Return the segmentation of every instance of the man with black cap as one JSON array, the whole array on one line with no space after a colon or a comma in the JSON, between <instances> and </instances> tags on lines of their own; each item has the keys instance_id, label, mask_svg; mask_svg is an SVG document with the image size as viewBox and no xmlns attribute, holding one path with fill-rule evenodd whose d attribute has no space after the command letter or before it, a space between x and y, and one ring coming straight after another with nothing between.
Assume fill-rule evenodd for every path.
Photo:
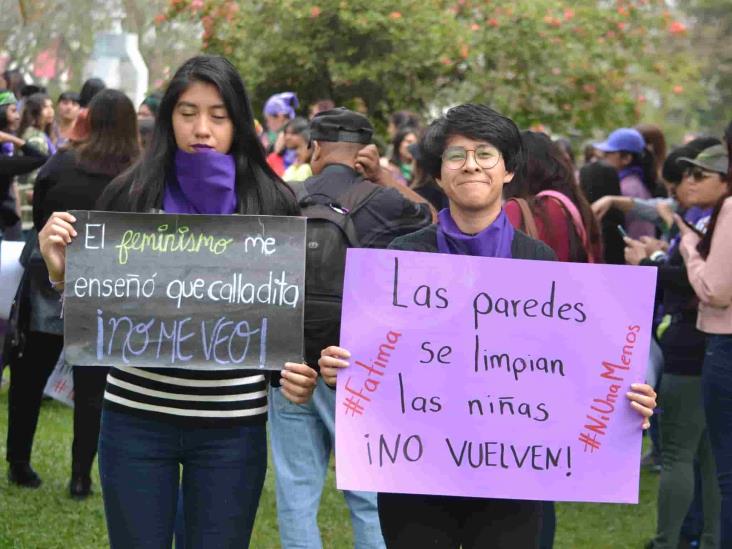
<instances>
[{"instance_id":1,"label":"man with black cap","mask_svg":"<svg viewBox=\"0 0 732 549\"><path fill-rule=\"evenodd\" d=\"M351 220L361 247L384 248L396 237L413 232L432 223L433 211L427 201L410 189L394 181L388 172L379 165L377 148L370 144L374 128L365 116L342 108L319 112L310 122L312 154L311 165L314 176L303 182L304 188L299 194L302 205L309 199L315 199L341 212ZM335 438L335 392L319 379L313 398L307 405L290 405L276 387L272 389L270 415L272 453L276 476L277 509L282 548L318 549L322 547L317 521L318 507ZM344 491L344 495L350 509L355 547L359 549L384 548L374 493ZM306 294L306 362L315 365L322 345L308 345L308 308L310 303ZM308 269L331 269L332 265L313 265L308 254ZM339 325L324 327L324 331L338 333ZM309 356L313 347L318 349L317 356ZM344 261L341 256L331 261Z\"/></svg>"}]
</instances>

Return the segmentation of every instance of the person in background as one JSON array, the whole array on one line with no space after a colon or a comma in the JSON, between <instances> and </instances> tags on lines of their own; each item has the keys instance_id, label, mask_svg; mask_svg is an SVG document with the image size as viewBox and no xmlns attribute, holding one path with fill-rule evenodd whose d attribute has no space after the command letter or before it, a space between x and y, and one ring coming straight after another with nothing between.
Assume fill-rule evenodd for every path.
<instances>
[{"instance_id":1,"label":"person in background","mask_svg":"<svg viewBox=\"0 0 732 549\"><path fill-rule=\"evenodd\" d=\"M593 145L601 153L603 160L619 173L621 195L640 198L651 198L654 194L656 186L657 174L655 161L652 155L646 148L646 143L642 136L637 130L630 128L621 128L612 132L605 141ZM635 239L639 239L643 236L655 236L655 226L651 223L640 219L629 213L626 217L626 230L629 236Z\"/></svg>"},{"instance_id":2,"label":"person in background","mask_svg":"<svg viewBox=\"0 0 732 549\"><path fill-rule=\"evenodd\" d=\"M433 207L438 212L448 207L449 203L447 197L442 189L428 171L428 167L425 163L425 157L420 148L419 143L414 143L408 146L409 154L413 157L415 166L413 181L410 188L422 197L428 200Z\"/></svg>"},{"instance_id":3,"label":"person in background","mask_svg":"<svg viewBox=\"0 0 732 549\"><path fill-rule=\"evenodd\" d=\"M682 236L680 246L687 270L689 281L699 300L698 329L707 334L706 352L702 369L702 388L706 421L717 470L717 476L721 497L721 523L720 548L732 547L732 405L732 298L732 279L730 272L732 253L732 165L728 162L732 155L732 122L725 131L728 164L725 176L720 175L721 164L696 166L701 169L700 178L713 180L720 179L726 184L726 192L716 205L705 233L702 237L685 224L682 218L675 216L676 223Z\"/></svg>"},{"instance_id":4,"label":"person in background","mask_svg":"<svg viewBox=\"0 0 732 549\"><path fill-rule=\"evenodd\" d=\"M132 102L120 91L108 89L96 95L89 106L90 137L82 143L72 142L71 146L58 152L40 170L35 184L33 216L35 230L40 231L53 212L73 209L92 210L98 198L111 180L132 165L139 155L135 112ZM49 286L47 270L42 261L29 266L29 296L21 295L21 302L28 300L30 311L21 313L28 318L23 355L16 361L12 361L8 419L8 458L11 476L19 484L32 487L40 485L40 479L30 466L31 450L44 387L56 364L63 345L63 335L57 319L61 312L57 293ZM91 470L97 447L102 400L106 379L106 368L75 367L73 371L74 387L74 437L72 447L72 468L69 488L70 496L78 500L87 497L91 491ZM43 302L47 297L47 307L33 305ZM47 322L41 322L40 315L49 317Z\"/></svg>"},{"instance_id":5,"label":"person in background","mask_svg":"<svg viewBox=\"0 0 732 549\"><path fill-rule=\"evenodd\" d=\"M57 103L57 127L56 144L59 149L68 142L70 134L80 110L80 103L79 94L67 91L60 94Z\"/></svg>"},{"instance_id":6,"label":"person in background","mask_svg":"<svg viewBox=\"0 0 732 549\"><path fill-rule=\"evenodd\" d=\"M51 155L56 152L56 146L51 136L55 113L53 103L50 97L44 93L37 93L28 97L25 103L21 116L20 126L18 132L20 137L42 152Z\"/></svg>"},{"instance_id":7,"label":"person in background","mask_svg":"<svg viewBox=\"0 0 732 549\"><path fill-rule=\"evenodd\" d=\"M602 244L599 224L592 213L589 203L582 193L574 178L573 170L558 146L552 143L549 137L543 133L524 131L521 135L526 158L524 169L517 172L511 184L504 187L505 212L512 225L548 245L555 253L559 261L584 262L603 262Z\"/></svg>"},{"instance_id":8,"label":"person in background","mask_svg":"<svg viewBox=\"0 0 732 549\"><path fill-rule=\"evenodd\" d=\"M653 155L657 176L657 181L663 181L662 176L663 168L667 154L667 146L665 137L661 129L653 124L643 123L635 126L635 129L641 134L645 141L647 150Z\"/></svg>"},{"instance_id":9,"label":"person in background","mask_svg":"<svg viewBox=\"0 0 732 549\"><path fill-rule=\"evenodd\" d=\"M20 125L20 115L17 109L17 102L13 93L3 89L0 93L0 232L4 240L14 240L18 241L23 239L19 205L20 200L14 178L19 175L26 174L35 170L44 164L49 157L15 135Z\"/></svg>"},{"instance_id":10,"label":"person in background","mask_svg":"<svg viewBox=\"0 0 732 549\"><path fill-rule=\"evenodd\" d=\"M389 159L389 168L397 179L408 185L413 181L413 164L414 160L409 150L410 145L417 143L417 134L418 130L413 127L401 127L395 135L392 141L391 146L392 153Z\"/></svg>"},{"instance_id":11,"label":"person in background","mask_svg":"<svg viewBox=\"0 0 732 549\"><path fill-rule=\"evenodd\" d=\"M90 129L87 114L88 105L96 94L107 87L103 80L94 77L85 81L79 94L79 101L80 109L75 122L67 138L69 141L82 142L88 137Z\"/></svg>"},{"instance_id":12,"label":"person in background","mask_svg":"<svg viewBox=\"0 0 732 549\"><path fill-rule=\"evenodd\" d=\"M364 115L342 108L321 112L309 123L312 148L311 164L314 175L298 187L298 196L303 204L311 200L326 204L341 203L354 193L359 193L361 197L348 205L352 214L353 228L362 248L384 248L397 236L408 234L431 223L432 211L427 202L413 191L393 180L390 173L379 165L377 148L371 143L374 128ZM335 446L335 392L319 380L311 401L304 405L296 406L287 401L276 387L271 388L270 437L276 482L278 524L282 547L322 548L317 516L331 453ZM355 547L359 549L378 549L383 547L374 493L345 490L344 496L350 511ZM305 311L305 359L314 369L324 340L337 342L341 319L324 318L324 310L316 304L317 296L307 295ZM330 258L326 265L307 262L308 281L311 273L331 269L342 271L345 265Z\"/></svg>"},{"instance_id":13,"label":"person in background","mask_svg":"<svg viewBox=\"0 0 732 549\"><path fill-rule=\"evenodd\" d=\"M138 121L143 120L155 120L158 112L161 98L161 94L158 92L154 92L144 98L137 111Z\"/></svg>"},{"instance_id":14,"label":"person in background","mask_svg":"<svg viewBox=\"0 0 732 549\"><path fill-rule=\"evenodd\" d=\"M620 182L617 171L611 166L602 161L597 160L583 165L579 172L579 185L588 201L593 202L607 195L620 195ZM604 253L604 263L625 265L624 252L625 245L618 227L625 227L625 216L620 210L610 209L608 213L600 220L601 226L602 241Z\"/></svg>"},{"instance_id":15,"label":"person in background","mask_svg":"<svg viewBox=\"0 0 732 549\"><path fill-rule=\"evenodd\" d=\"M518 171L509 185L504 186L504 211L512 225L548 245L560 261L585 262L602 262L602 246L599 224L592 214L590 206L576 182L573 169L562 150L543 133L524 131L521 135L525 159L524 169ZM540 548L547 549L553 547L556 524L555 506L553 502L545 502L543 510L543 521Z\"/></svg>"},{"instance_id":16,"label":"person in background","mask_svg":"<svg viewBox=\"0 0 732 549\"><path fill-rule=\"evenodd\" d=\"M694 157L705 149L720 143L719 139L700 137L671 152L662 166L661 172L668 196L645 199L616 195L610 195L604 196L592 203L592 211L600 221L613 208L625 213L632 213L639 218L656 224L657 229L666 240L670 240L668 232L674 224L673 217L679 206L675 194L684 175L684 167L676 161L682 157ZM649 237L642 237L640 241L656 240Z\"/></svg>"},{"instance_id":17,"label":"person in background","mask_svg":"<svg viewBox=\"0 0 732 549\"><path fill-rule=\"evenodd\" d=\"M299 101L295 92L283 92L271 96L265 103L263 110L265 121L265 127L264 132L261 137L262 143L267 153L281 152L285 145L277 143L285 124L296 116L296 110L299 106Z\"/></svg>"},{"instance_id":18,"label":"person in background","mask_svg":"<svg viewBox=\"0 0 732 549\"><path fill-rule=\"evenodd\" d=\"M44 155L51 156L57 151L51 136L55 114L52 101L49 96L44 93L36 93L26 99L22 113L18 136ZM38 171L34 171L20 176L16 179L21 187L21 207L25 203L33 203L33 185Z\"/></svg>"},{"instance_id":19,"label":"person in background","mask_svg":"<svg viewBox=\"0 0 732 549\"><path fill-rule=\"evenodd\" d=\"M296 117L288 122L284 128L284 142L287 149L292 150L296 152L296 159L284 172L282 177L285 182L296 182L303 181L312 176L312 170L309 163L311 156L309 121L301 117Z\"/></svg>"},{"instance_id":20,"label":"person in background","mask_svg":"<svg viewBox=\"0 0 732 549\"><path fill-rule=\"evenodd\" d=\"M334 109L336 106L334 101L330 99L320 99L312 103L311 103L308 109L308 119L310 120L316 115L321 112Z\"/></svg>"},{"instance_id":21,"label":"person in background","mask_svg":"<svg viewBox=\"0 0 732 549\"><path fill-rule=\"evenodd\" d=\"M387 135L390 141L393 141L400 129L405 127L416 128L421 128L420 116L415 113L410 111L398 111L391 114L389 117L387 128Z\"/></svg>"},{"instance_id":22,"label":"person in background","mask_svg":"<svg viewBox=\"0 0 732 549\"><path fill-rule=\"evenodd\" d=\"M646 547L650 549L676 549L679 543L682 524L694 498L695 486L694 462L698 461L702 488L703 510L703 527L700 539L702 547L719 548L719 521L720 499L715 467L702 404L702 367L705 351L705 335L696 328L698 300L688 278L676 236L666 252L650 249L647 243L627 239L626 256L628 263L656 267L664 317L656 331L663 354L664 366L659 389L659 403L663 411L660 426L662 465L658 496L657 536ZM708 223L713 207L726 191L726 186L720 178L711 177L698 180L698 165L719 169L723 164L726 173L727 157L720 144L703 151L693 158L672 153L668 158L684 169L682 180L673 190L685 222L703 231ZM687 145L680 152L694 153L694 148Z\"/></svg>"},{"instance_id":23,"label":"person in background","mask_svg":"<svg viewBox=\"0 0 732 549\"><path fill-rule=\"evenodd\" d=\"M6 70L3 74L3 76L6 82L6 88L17 98L21 98L22 96L21 92L27 84L24 75L18 68Z\"/></svg>"}]
</instances>

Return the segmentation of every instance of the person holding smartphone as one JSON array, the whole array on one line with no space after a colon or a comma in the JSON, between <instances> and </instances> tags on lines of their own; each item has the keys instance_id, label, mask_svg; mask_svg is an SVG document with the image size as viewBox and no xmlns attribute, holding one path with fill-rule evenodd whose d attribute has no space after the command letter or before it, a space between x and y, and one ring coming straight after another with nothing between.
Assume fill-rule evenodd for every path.
<instances>
[{"instance_id":1,"label":"person holding smartphone","mask_svg":"<svg viewBox=\"0 0 732 549\"><path fill-rule=\"evenodd\" d=\"M677 236L671 242L667 253L647 257L646 243L627 238L626 256L629 263L657 267L658 286L661 291L664 317L656 332L664 359L664 369L659 388L659 404L664 408L660 426L662 465L658 496L657 535L647 547L654 549L677 548L683 521L694 497L694 461L699 463L704 522L700 540L703 547L719 547L719 522L720 494L716 477L716 468L702 402L702 368L706 347L706 335L697 328L698 299L689 279ZM703 150L695 159L691 155L678 157L677 161L684 170L683 179L673 190L683 214L681 222L685 229L702 236L716 203L726 190L720 170L726 169L727 157L721 145Z\"/></svg>"},{"instance_id":2,"label":"person holding smartphone","mask_svg":"<svg viewBox=\"0 0 732 549\"><path fill-rule=\"evenodd\" d=\"M732 547L732 405L732 296L732 278L729 271L732 266L732 170L729 161L732 150L732 123L726 130L726 150L721 146L708 149L702 163L701 155L688 164L693 168L693 177L698 187L696 194L705 196L713 190L724 191L715 206L704 236L700 238L677 217L681 238L680 249L686 265L689 281L699 299L698 329L707 335L706 350L702 372L702 386L705 415L717 470L717 476L721 497L721 530L719 547Z\"/></svg>"}]
</instances>

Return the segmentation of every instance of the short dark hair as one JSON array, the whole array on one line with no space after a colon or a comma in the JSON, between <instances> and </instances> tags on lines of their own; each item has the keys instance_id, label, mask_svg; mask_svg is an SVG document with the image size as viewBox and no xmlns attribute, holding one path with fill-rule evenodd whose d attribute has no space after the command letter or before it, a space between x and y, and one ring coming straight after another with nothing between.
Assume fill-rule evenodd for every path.
<instances>
[{"instance_id":1,"label":"short dark hair","mask_svg":"<svg viewBox=\"0 0 732 549\"><path fill-rule=\"evenodd\" d=\"M515 123L509 118L504 116L487 106L478 104L464 104L449 109L446 114L430 124L425 133L420 143L420 147L425 155L425 166L429 174L436 178L440 177L441 172L442 156L448 139L454 136L461 135L475 140L488 142L497 148L503 157L507 172L516 172L523 162L523 151L521 135Z\"/></svg>"},{"instance_id":2,"label":"short dark hair","mask_svg":"<svg viewBox=\"0 0 732 549\"><path fill-rule=\"evenodd\" d=\"M57 103L64 101L70 101L79 104L80 102L80 98L78 93L71 91L65 91L60 94L58 98Z\"/></svg>"},{"instance_id":3,"label":"short dark hair","mask_svg":"<svg viewBox=\"0 0 732 549\"><path fill-rule=\"evenodd\" d=\"M106 84L102 79L93 77L86 80L82 86L79 96L79 103L82 108L87 108L93 98L97 93L106 88Z\"/></svg>"}]
</instances>

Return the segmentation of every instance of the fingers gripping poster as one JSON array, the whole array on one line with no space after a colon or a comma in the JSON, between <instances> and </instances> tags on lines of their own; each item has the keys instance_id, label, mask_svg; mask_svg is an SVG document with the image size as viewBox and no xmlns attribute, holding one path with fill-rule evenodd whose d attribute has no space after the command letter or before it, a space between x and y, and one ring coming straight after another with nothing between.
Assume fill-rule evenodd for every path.
<instances>
[{"instance_id":1,"label":"fingers gripping poster","mask_svg":"<svg viewBox=\"0 0 732 549\"><path fill-rule=\"evenodd\" d=\"M349 366L338 373L336 407L336 456L338 488L350 490L562 501L637 503L642 419L625 396L633 382L642 382L648 358L656 275L651 268L513 260L398 251L349 249L344 292L341 345L350 351Z\"/></svg>"}]
</instances>

